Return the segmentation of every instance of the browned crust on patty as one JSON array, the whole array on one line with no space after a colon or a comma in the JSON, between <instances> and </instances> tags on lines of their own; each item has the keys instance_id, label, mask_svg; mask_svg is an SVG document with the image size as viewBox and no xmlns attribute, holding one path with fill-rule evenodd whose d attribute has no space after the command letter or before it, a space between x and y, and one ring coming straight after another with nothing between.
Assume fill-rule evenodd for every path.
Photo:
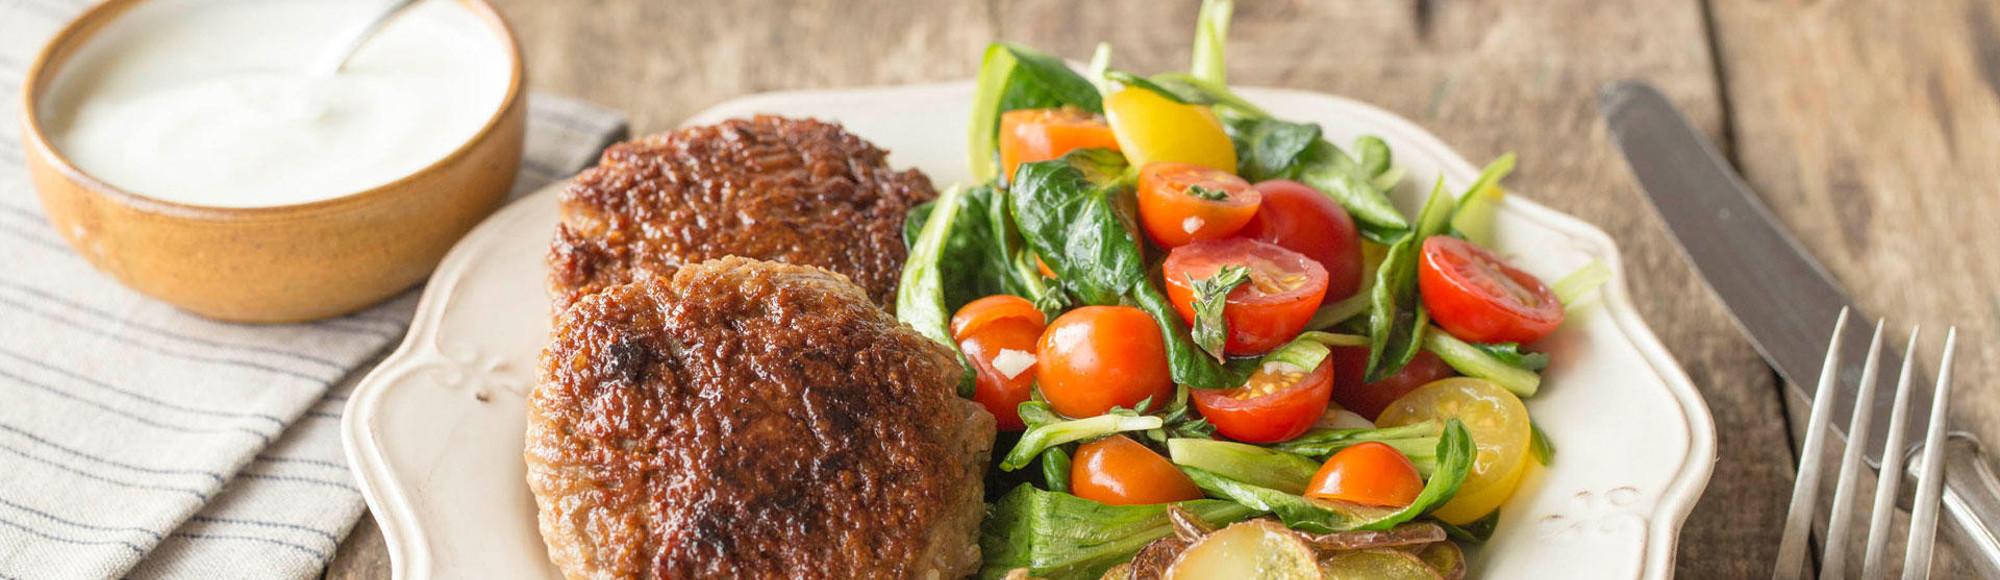
<instances>
[{"instance_id":1,"label":"browned crust on patty","mask_svg":"<svg viewBox=\"0 0 2000 580\"><path fill-rule=\"evenodd\" d=\"M770 116L759 116L678 130L612 146L602 156L598 165L577 175L560 195L562 219L549 255L551 296L557 313L582 296L616 285L647 277L669 277L682 265L732 255L822 267L842 274L864 289L875 303L890 308L906 251L901 228L908 210L937 196L927 177L914 170L898 172L886 165L886 152L830 123Z\"/></svg>"},{"instance_id":2,"label":"browned crust on patty","mask_svg":"<svg viewBox=\"0 0 2000 580\"><path fill-rule=\"evenodd\" d=\"M962 577L977 570L983 469L993 436L992 416L954 393L962 369L945 347L926 339L876 307L859 288L826 270L735 258L682 267L674 277L615 286L584 298L560 317L544 357L540 384L528 401L527 464L551 558L572 578L873 578Z\"/></svg>"}]
</instances>

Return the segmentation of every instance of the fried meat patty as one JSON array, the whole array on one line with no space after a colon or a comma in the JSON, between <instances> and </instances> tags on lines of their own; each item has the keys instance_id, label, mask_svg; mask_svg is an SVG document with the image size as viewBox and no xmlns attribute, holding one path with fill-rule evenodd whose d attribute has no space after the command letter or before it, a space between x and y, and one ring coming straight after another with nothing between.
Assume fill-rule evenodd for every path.
<instances>
[{"instance_id":1,"label":"fried meat patty","mask_svg":"<svg viewBox=\"0 0 2000 580\"><path fill-rule=\"evenodd\" d=\"M670 277L680 266L731 255L822 267L842 274L863 288L875 303L890 308L906 252L901 226L910 208L937 197L929 179L916 170L896 172L886 164L886 152L830 123L766 116L688 128L612 146L602 156L598 165L576 176L560 195L562 220L550 251L550 292L557 312L591 292L644 277Z\"/></svg>"},{"instance_id":2,"label":"fried meat patty","mask_svg":"<svg viewBox=\"0 0 2000 580\"><path fill-rule=\"evenodd\" d=\"M977 571L983 472L994 436L994 419L981 407L954 394L962 369L947 349L915 332L878 308L858 286L827 270L733 257L681 267L670 280L657 278L607 288L578 302L561 316L542 361L541 382L528 401L527 476L539 507L540 528L553 560L572 578L959 578Z\"/></svg>"}]
</instances>

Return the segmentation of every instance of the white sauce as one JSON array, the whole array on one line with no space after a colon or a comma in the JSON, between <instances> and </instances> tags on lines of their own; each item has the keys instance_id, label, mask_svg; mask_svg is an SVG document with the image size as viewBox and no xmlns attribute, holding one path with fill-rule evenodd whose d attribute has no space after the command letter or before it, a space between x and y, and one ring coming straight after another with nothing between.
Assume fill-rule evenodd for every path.
<instances>
[{"instance_id":1,"label":"white sauce","mask_svg":"<svg viewBox=\"0 0 2000 580\"><path fill-rule=\"evenodd\" d=\"M502 106L512 69L498 36L468 8L451 0L425 0L389 24L336 76L315 75L309 70L340 33L368 18L379 2L347 0L152 0L130 10L97 34L60 72L40 110L55 147L82 171L120 189L162 200L213 207L262 207L298 204L344 196L389 183L439 161L471 139Z\"/></svg>"}]
</instances>

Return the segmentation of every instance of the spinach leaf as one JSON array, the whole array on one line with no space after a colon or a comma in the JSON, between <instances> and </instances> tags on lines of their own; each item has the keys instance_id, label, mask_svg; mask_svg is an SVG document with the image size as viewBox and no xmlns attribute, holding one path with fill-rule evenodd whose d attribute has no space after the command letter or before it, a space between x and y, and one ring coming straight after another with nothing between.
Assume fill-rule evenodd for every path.
<instances>
[{"instance_id":1,"label":"spinach leaf","mask_svg":"<svg viewBox=\"0 0 2000 580\"><path fill-rule=\"evenodd\" d=\"M963 190L954 186L941 194L925 217L923 225L913 241L900 279L896 300L896 314L898 319L929 338L946 346L965 368L958 390L960 395L969 398L973 390L975 374L950 336L948 322L952 312L945 284L945 272L964 265L951 263L946 260L963 258L952 250L952 233L961 213Z\"/></svg>"},{"instance_id":2,"label":"spinach leaf","mask_svg":"<svg viewBox=\"0 0 2000 580\"><path fill-rule=\"evenodd\" d=\"M1116 409L1105 414L1088 418L1051 422L1031 426L1025 431L1016 445L1003 459L998 467L1005 471L1014 471L1026 466L1045 451L1064 444L1130 431L1141 431L1159 428L1165 423L1160 417L1146 416L1124 409ZM1024 423L1029 405L1047 405L1043 403L1028 402L1022 404ZM1038 419L1046 420L1046 416L1039 413Z\"/></svg>"},{"instance_id":3,"label":"spinach leaf","mask_svg":"<svg viewBox=\"0 0 2000 580\"><path fill-rule=\"evenodd\" d=\"M1011 189L1013 216L1028 247L1059 276L1068 295L1086 304L1105 305L1128 303L1150 313L1162 331L1174 382L1197 388L1227 388L1237 386L1233 375L1199 350L1177 311L1148 278L1147 267L1132 216L1136 213L1125 160L1118 152L1099 149L1077 150L1059 159L1022 164L1017 171L1018 183Z\"/></svg>"},{"instance_id":4,"label":"spinach leaf","mask_svg":"<svg viewBox=\"0 0 2000 580\"><path fill-rule=\"evenodd\" d=\"M1233 290L1249 281L1249 270L1244 266L1226 265L1209 278L1195 280L1190 275L1188 279L1193 295L1193 309L1195 313L1192 334L1195 343L1218 361L1225 361L1225 350L1228 334L1227 323L1223 316L1228 296Z\"/></svg>"},{"instance_id":5,"label":"spinach leaf","mask_svg":"<svg viewBox=\"0 0 2000 580\"><path fill-rule=\"evenodd\" d=\"M1370 172L1369 168L1322 138L1302 151L1292 178L1325 192L1341 205L1351 214L1364 237L1377 243L1391 243L1407 232L1410 226L1408 222L1389 200L1385 191L1377 186L1375 179L1378 175Z\"/></svg>"},{"instance_id":6,"label":"spinach leaf","mask_svg":"<svg viewBox=\"0 0 2000 580\"><path fill-rule=\"evenodd\" d=\"M969 166L975 182L990 182L997 176L996 148L1000 115L1011 110L1075 106L1094 113L1102 113L1101 96L1091 82L1071 69L1061 60L1032 50L1009 44L997 43L989 46L983 58L972 109L972 120L968 138Z\"/></svg>"},{"instance_id":7,"label":"spinach leaf","mask_svg":"<svg viewBox=\"0 0 2000 580\"><path fill-rule=\"evenodd\" d=\"M1369 319L1370 355L1364 382L1379 381L1398 371L1414 357L1428 325L1428 314L1417 299L1416 275L1422 241L1430 236L1442 233L1448 224L1453 204L1440 179L1419 215L1417 229L1407 234L1392 246L1376 274L1377 280L1372 292Z\"/></svg>"},{"instance_id":8,"label":"spinach leaf","mask_svg":"<svg viewBox=\"0 0 2000 580\"><path fill-rule=\"evenodd\" d=\"M1165 504L1118 506L1104 504L1065 493L1045 491L1023 483L1001 498L983 522L980 543L984 566L978 575L985 579L999 579L1015 568L1027 568L1030 576L1052 580L1095 580L1115 565L1129 561L1143 546L1172 534L1174 529L1167 510L1175 506L1211 524L1220 525L1239 521L1257 513L1253 509L1228 501L1207 499Z\"/></svg>"},{"instance_id":9,"label":"spinach leaf","mask_svg":"<svg viewBox=\"0 0 2000 580\"><path fill-rule=\"evenodd\" d=\"M1454 495L1471 467L1475 449L1466 428L1456 418L1447 422L1436 446L1438 466L1414 502L1403 508L1376 507L1315 499L1243 482L1201 468L1181 467L1199 487L1211 494L1232 500L1254 509L1274 513L1289 527L1312 533L1333 533L1358 529L1382 530L1410 520L1442 504Z\"/></svg>"},{"instance_id":10,"label":"spinach leaf","mask_svg":"<svg viewBox=\"0 0 2000 580\"><path fill-rule=\"evenodd\" d=\"M1059 289L1051 286L1034 268L1024 242L1012 222L1007 192L989 185L960 190L949 206L954 212L937 258L941 289L944 296L943 309L946 318L964 304L982 297L1004 293L1027 298L1051 315L1060 311L1066 300ZM915 206L906 219L904 235L906 245L914 250L928 219L939 207L939 200Z\"/></svg>"},{"instance_id":11,"label":"spinach leaf","mask_svg":"<svg viewBox=\"0 0 2000 580\"><path fill-rule=\"evenodd\" d=\"M1293 178L1301 155L1321 137L1321 129L1317 124L1291 122L1268 118L1235 120L1225 125L1238 154L1238 173L1245 179L1254 183L1271 179Z\"/></svg>"},{"instance_id":12,"label":"spinach leaf","mask_svg":"<svg viewBox=\"0 0 2000 580\"><path fill-rule=\"evenodd\" d=\"M1485 517L1462 526L1455 525L1440 521L1434 522L1447 532L1448 537L1461 541L1476 544L1486 543L1497 529L1500 511L1496 509Z\"/></svg>"}]
</instances>

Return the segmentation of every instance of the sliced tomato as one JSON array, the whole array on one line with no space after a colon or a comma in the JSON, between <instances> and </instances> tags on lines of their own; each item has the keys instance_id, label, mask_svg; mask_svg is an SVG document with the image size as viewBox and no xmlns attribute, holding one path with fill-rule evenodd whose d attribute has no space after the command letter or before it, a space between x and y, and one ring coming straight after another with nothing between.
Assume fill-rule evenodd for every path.
<instances>
[{"instance_id":1,"label":"sliced tomato","mask_svg":"<svg viewBox=\"0 0 2000 580\"><path fill-rule=\"evenodd\" d=\"M1137 182L1138 211L1144 228L1155 244L1165 248L1174 248L1193 241L1225 238L1237 233L1257 213L1262 195L1244 180L1229 172L1192 164L1172 162L1156 162L1142 167Z\"/></svg>"},{"instance_id":2,"label":"sliced tomato","mask_svg":"<svg viewBox=\"0 0 2000 580\"><path fill-rule=\"evenodd\" d=\"M1258 183L1253 187L1263 195L1258 211L1239 233L1244 237L1269 242L1303 254L1321 264L1328 272L1328 284L1324 300L1331 302L1350 298L1360 289L1364 273L1364 261L1359 231L1349 213L1324 193L1303 183L1287 180L1272 180Z\"/></svg>"},{"instance_id":3,"label":"sliced tomato","mask_svg":"<svg viewBox=\"0 0 2000 580\"><path fill-rule=\"evenodd\" d=\"M1397 507L1409 506L1421 494L1424 484L1416 467L1406 456L1387 444L1372 441L1358 444L1341 450L1328 459L1309 482L1305 496L1374 506Z\"/></svg>"},{"instance_id":4,"label":"sliced tomato","mask_svg":"<svg viewBox=\"0 0 2000 580\"><path fill-rule=\"evenodd\" d=\"M996 321L1013 318L1028 320L1038 327L1046 324L1046 316L1028 300L1017 296L1001 294L981 298L968 303L960 308L951 319L950 326L954 340L964 341L968 336L979 333L982 327Z\"/></svg>"},{"instance_id":5,"label":"sliced tomato","mask_svg":"<svg viewBox=\"0 0 2000 580\"><path fill-rule=\"evenodd\" d=\"M1066 106L1059 108L1014 110L1002 114L998 148L1004 177L1010 180L1019 164L1056 159L1076 149L1091 148L1119 149L1119 145L1113 132L1104 118L1079 108Z\"/></svg>"},{"instance_id":6,"label":"sliced tomato","mask_svg":"<svg viewBox=\"0 0 2000 580\"><path fill-rule=\"evenodd\" d=\"M1254 355L1271 351L1294 339L1308 322L1319 305L1326 290L1327 271L1316 262L1300 254L1269 243L1237 238L1233 239L1197 242L1172 250L1161 266L1168 295L1186 322L1195 324L1195 295L1191 281L1212 278L1228 265L1248 268L1249 281L1228 294L1223 314L1228 332L1224 350L1227 355Z\"/></svg>"},{"instance_id":7,"label":"sliced tomato","mask_svg":"<svg viewBox=\"0 0 2000 580\"><path fill-rule=\"evenodd\" d=\"M1073 460L1071 474L1071 492L1080 497L1112 505L1133 505L1156 504L1199 499L1204 497L1202 492L1187 476L1161 455L1123 435L1113 436L1079 446Z\"/></svg>"},{"instance_id":8,"label":"sliced tomato","mask_svg":"<svg viewBox=\"0 0 2000 580\"><path fill-rule=\"evenodd\" d=\"M1532 275L1512 267L1490 251L1468 241L1448 236L1432 236L1423 242L1418 279L1422 301L1437 325L1461 340L1479 343L1532 343L1557 328L1565 317L1562 304L1548 287Z\"/></svg>"},{"instance_id":9,"label":"sliced tomato","mask_svg":"<svg viewBox=\"0 0 2000 580\"><path fill-rule=\"evenodd\" d=\"M1037 383L1044 399L1060 414L1078 419L1096 416L1118 407L1132 408L1150 399L1152 408L1165 403L1173 394L1174 388L1167 360L1164 339L1153 318L1143 311L1129 306L1086 306L1063 314L1051 323L1038 342Z\"/></svg>"},{"instance_id":10,"label":"sliced tomato","mask_svg":"<svg viewBox=\"0 0 2000 580\"><path fill-rule=\"evenodd\" d=\"M1404 368L1384 379L1373 383L1363 383L1369 352L1368 347L1333 347L1331 359L1334 365L1334 382L1331 399L1338 405L1373 421L1393 402L1409 392L1428 383L1445 378L1456 376L1456 372L1436 355L1428 350L1420 351Z\"/></svg>"},{"instance_id":11,"label":"sliced tomato","mask_svg":"<svg viewBox=\"0 0 2000 580\"><path fill-rule=\"evenodd\" d=\"M1282 363L1267 364L1251 376L1242 387L1230 389L1193 389L1190 397L1198 411L1221 434L1231 439L1251 443L1273 443L1293 439L1311 429L1327 410L1334 378L1330 358L1309 371L1296 366Z\"/></svg>"},{"instance_id":12,"label":"sliced tomato","mask_svg":"<svg viewBox=\"0 0 2000 580\"><path fill-rule=\"evenodd\" d=\"M1379 423L1382 427L1394 427L1432 420L1460 419L1468 431L1476 450L1469 472L1451 499L1430 514L1447 523L1462 525L1479 520L1505 502L1513 493L1530 461L1528 456L1532 435L1531 421L1523 403L1512 393L1489 381L1472 378L1453 378L1434 382L1412 391L1391 404L1382 414Z\"/></svg>"}]
</instances>

